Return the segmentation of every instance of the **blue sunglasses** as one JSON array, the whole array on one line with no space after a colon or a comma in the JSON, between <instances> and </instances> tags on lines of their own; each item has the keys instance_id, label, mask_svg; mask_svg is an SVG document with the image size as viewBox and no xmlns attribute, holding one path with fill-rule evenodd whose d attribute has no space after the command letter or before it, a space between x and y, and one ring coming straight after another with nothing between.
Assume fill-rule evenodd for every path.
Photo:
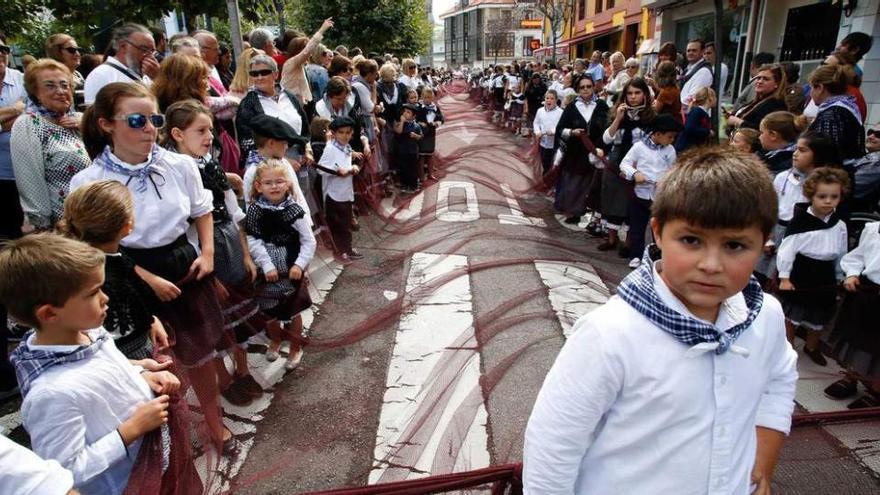
<instances>
[{"instance_id":1,"label":"blue sunglasses","mask_svg":"<svg viewBox=\"0 0 880 495\"><path fill-rule=\"evenodd\" d=\"M121 117L117 117L113 120L125 120L130 128L135 129L141 129L145 127L148 119L156 129L163 127L165 122L165 117L161 114L153 114L148 116L140 113L134 113Z\"/></svg>"}]
</instances>

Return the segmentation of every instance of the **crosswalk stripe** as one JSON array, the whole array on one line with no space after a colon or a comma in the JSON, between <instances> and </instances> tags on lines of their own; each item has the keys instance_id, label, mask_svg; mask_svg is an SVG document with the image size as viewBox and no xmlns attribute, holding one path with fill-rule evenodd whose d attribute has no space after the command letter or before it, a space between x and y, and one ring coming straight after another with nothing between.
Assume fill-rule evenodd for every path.
<instances>
[{"instance_id":1,"label":"crosswalk stripe","mask_svg":"<svg viewBox=\"0 0 880 495\"><path fill-rule=\"evenodd\" d=\"M481 468L489 465L487 422L488 417L480 388L480 357L474 332L469 276L464 274L425 294L420 293L430 281L467 267L467 258L463 256L417 253L412 256L406 287L410 305L400 322L386 380L386 389L381 410L372 470L369 477L369 483L387 482L426 476L431 473L443 473Z\"/></svg>"},{"instance_id":2,"label":"crosswalk stripe","mask_svg":"<svg viewBox=\"0 0 880 495\"><path fill-rule=\"evenodd\" d=\"M535 266L544 284L548 289L550 302L562 327L565 337L569 336L573 325L577 319L604 304L610 296L609 291L602 280L591 265L585 263L536 260Z\"/></svg>"}]
</instances>

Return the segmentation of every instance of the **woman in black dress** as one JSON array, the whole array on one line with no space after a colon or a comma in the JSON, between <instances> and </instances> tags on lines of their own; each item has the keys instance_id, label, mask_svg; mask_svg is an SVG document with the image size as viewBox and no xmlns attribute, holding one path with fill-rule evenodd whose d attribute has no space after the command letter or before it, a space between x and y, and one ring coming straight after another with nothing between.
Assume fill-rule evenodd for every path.
<instances>
[{"instance_id":1,"label":"woman in black dress","mask_svg":"<svg viewBox=\"0 0 880 495\"><path fill-rule=\"evenodd\" d=\"M595 165L599 160L595 155L595 146L604 146L601 139L608 120L608 108L605 102L596 98L594 91L594 82L589 75L584 74L576 80L577 96L575 102L565 108L556 129L557 146L563 146L565 151L556 188L555 209L566 216L566 223L577 224L588 209L595 210L600 206L601 181ZM586 148L581 136L587 136L590 149Z\"/></svg>"}]
</instances>

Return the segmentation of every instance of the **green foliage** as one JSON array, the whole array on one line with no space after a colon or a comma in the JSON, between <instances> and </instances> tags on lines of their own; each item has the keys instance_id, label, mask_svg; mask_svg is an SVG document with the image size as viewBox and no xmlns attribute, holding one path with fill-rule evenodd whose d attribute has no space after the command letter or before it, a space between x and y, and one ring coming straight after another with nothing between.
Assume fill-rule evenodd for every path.
<instances>
[{"instance_id":1,"label":"green foliage","mask_svg":"<svg viewBox=\"0 0 880 495\"><path fill-rule=\"evenodd\" d=\"M344 44L350 48L357 46L365 51L388 52L403 56L409 56L425 52L432 33L425 11L425 0L304 0L295 7L294 19L297 25L310 35L319 28L324 19L332 16L336 25L325 34L325 44L329 46Z\"/></svg>"},{"instance_id":2,"label":"green foliage","mask_svg":"<svg viewBox=\"0 0 880 495\"><path fill-rule=\"evenodd\" d=\"M20 33L24 33L34 30L40 23L41 14L44 10L45 4L45 0L4 0L2 10L0 14L0 33L4 34L7 38L13 38Z\"/></svg>"}]
</instances>

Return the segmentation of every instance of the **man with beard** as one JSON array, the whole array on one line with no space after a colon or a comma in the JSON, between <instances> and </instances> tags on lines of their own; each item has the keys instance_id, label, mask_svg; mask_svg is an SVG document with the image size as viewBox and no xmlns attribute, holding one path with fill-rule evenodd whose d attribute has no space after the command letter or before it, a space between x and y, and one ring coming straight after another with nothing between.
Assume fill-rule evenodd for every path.
<instances>
[{"instance_id":1,"label":"man with beard","mask_svg":"<svg viewBox=\"0 0 880 495\"><path fill-rule=\"evenodd\" d=\"M115 51L115 56L108 56L103 64L92 71L86 79L84 87L85 105L92 105L99 90L111 82L139 82L148 87L151 83L151 79L158 74L159 64L155 57L156 47L153 37L149 29L139 24L127 23L113 31L112 46Z\"/></svg>"}]
</instances>

